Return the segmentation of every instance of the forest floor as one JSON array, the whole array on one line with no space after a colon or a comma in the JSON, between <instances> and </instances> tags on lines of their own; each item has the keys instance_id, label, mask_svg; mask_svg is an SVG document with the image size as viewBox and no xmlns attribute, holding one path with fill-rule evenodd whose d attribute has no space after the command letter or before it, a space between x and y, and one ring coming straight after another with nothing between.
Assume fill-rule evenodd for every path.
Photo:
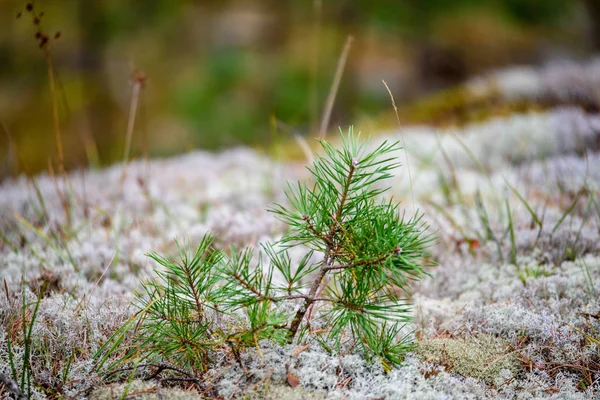
<instances>
[{"instance_id":1,"label":"forest floor","mask_svg":"<svg viewBox=\"0 0 600 400\"><path fill-rule=\"evenodd\" d=\"M241 354L244 369L223 355L202 378L218 398L478 399L487 398L523 398L583 399L600 397L600 115L588 107L598 93L598 62L582 65L552 66L541 69L512 69L471 82L465 86L474 99L489 97L507 103L526 101L545 105L541 109L509 113L449 126L411 125L395 130L372 133L368 143L374 147L383 140L399 141L405 148L396 154L402 166L387 184L407 215L420 210L437 240L430 256L439 264L413 290L414 335L418 345L401 366L386 373L380 364L369 364L357 354L330 355L315 343L280 346L265 341ZM308 179L305 162L292 162L248 149L234 149L215 154L197 151L169 159L132 162L99 170L73 171L66 180L46 175L5 181L0 187L0 373L34 398L201 398L206 395L187 383L172 387L139 374L126 382L113 382L96 369L95 353L133 313L130 303L140 281L152 277L157 264L145 255L150 252L171 253L176 250L174 238L194 246L206 232L213 231L219 246L255 246L280 237L286 228L264 209L274 202L284 202L285 182ZM0 396L13 395L8 386L0 384ZM290 372L300 380L298 386L289 383Z\"/></svg>"}]
</instances>

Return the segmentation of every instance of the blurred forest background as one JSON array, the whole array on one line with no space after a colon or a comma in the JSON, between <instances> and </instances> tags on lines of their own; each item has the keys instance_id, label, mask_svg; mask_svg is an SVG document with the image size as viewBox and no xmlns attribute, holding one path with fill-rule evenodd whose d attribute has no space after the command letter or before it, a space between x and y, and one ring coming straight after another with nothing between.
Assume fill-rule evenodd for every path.
<instances>
[{"instance_id":1,"label":"blurred forest background","mask_svg":"<svg viewBox=\"0 0 600 400\"><path fill-rule=\"evenodd\" d=\"M48 66L37 32L39 27L49 36L48 49L53 61L60 128L67 168L111 163L122 159L132 95L132 77L146 77L140 96L131 150L132 157L172 155L195 148L216 149L234 145L268 146L275 138L285 138L293 134L315 134L344 44L350 34L354 38L337 96L330 126L353 123L373 128L395 126L389 96L381 80L387 81L400 107L433 92L443 89L490 70L517 64L539 64L558 59L587 59L600 48L600 2L595 0L130 0L0 0L0 178L28 171L32 173L47 169L49 159L56 160ZM41 23L34 25L33 14L26 9L29 2Z\"/></svg>"}]
</instances>

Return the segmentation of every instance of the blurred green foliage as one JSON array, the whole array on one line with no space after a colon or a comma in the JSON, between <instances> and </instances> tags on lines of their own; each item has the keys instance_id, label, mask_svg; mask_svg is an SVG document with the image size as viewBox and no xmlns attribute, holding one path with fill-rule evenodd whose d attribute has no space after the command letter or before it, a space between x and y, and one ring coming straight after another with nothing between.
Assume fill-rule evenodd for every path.
<instances>
[{"instance_id":1,"label":"blurred green foliage","mask_svg":"<svg viewBox=\"0 0 600 400\"><path fill-rule=\"evenodd\" d=\"M152 0L36 0L34 9L45 14L41 24L50 32L61 31L61 38L50 45L57 73L62 135L67 147L67 168L86 164L85 141L96 143L102 164L121 159L131 94L128 78L134 69L142 70L149 78L141 95L134 135L134 156L168 155L199 147L213 149L235 145L264 145L273 139L273 134L285 137L293 133L315 133L343 43L350 33L355 38L335 105L331 126L350 123L390 108L388 95L380 80L387 80L401 105L424 94L457 83L474 74L512 63L538 63L554 52L581 56L594 51L585 23L572 23L586 17L585 1L573 0L354 0L261 0L250 1ZM26 0L4 0L0 6L0 117L10 133L11 140L0 140L0 176L24 171L14 153L18 153L33 173L46 167L49 159L54 158L46 64L32 36L35 31L25 8Z\"/></svg>"}]
</instances>

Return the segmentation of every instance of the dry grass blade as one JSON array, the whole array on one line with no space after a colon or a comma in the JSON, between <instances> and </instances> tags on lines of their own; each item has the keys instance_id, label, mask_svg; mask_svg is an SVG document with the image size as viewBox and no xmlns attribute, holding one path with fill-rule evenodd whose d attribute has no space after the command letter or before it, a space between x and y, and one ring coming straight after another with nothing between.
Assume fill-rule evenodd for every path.
<instances>
[{"instance_id":1,"label":"dry grass blade","mask_svg":"<svg viewBox=\"0 0 600 400\"><path fill-rule=\"evenodd\" d=\"M126 135L126 141L123 156L123 172L121 178L121 185L122 185L127 175L127 164L129 159L134 128L139 100L146 77L143 73L137 70L134 70L131 76L132 88L132 95L130 105Z\"/></svg>"},{"instance_id":2,"label":"dry grass blade","mask_svg":"<svg viewBox=\"0 0 600 400\"><path fill-rule=\"evenodd\" d=\"M334 104L347 59L353 40L352 35L347 37L344 48L339 59L333 81L328 96L325 109L320 127L319 137L323 139L325 138Z\"/></svg>"},{"instance_id":3,"label":"dry grass blade","mask_svg":"<svg viewBox=\"0 0 600 400\"><path fill-rule=\"evenodd\" d=\"M52 109L53 123L58 159L59 170L62 175L66 175L64 164L64 156L61 135L58 108L56 97L54 71L52 59L49 51L47 47L44 48L44 53L48 68L49 83L52 101Z\"/></svg>"},{"instance_id":4,"label":"dry grass blade","mask_svg":"<svg viewBox=\"0 0 600 400\"><path fill-rule=\"evenodd\" d=\"M300 135L296 134L293 137L298 144L303 153L304 153L307 163L310 164L313 162L314 156L312 150L304 137Z\"/></svg>"},{"instance_id":5,"label":"dry grass blade","mask_svg":"<svg viewBox=\"0 0 600 400\"><path fill-rule=\"evenodd\" d=\"M416 210L415 202L414 197L414 192L412 186L412 178L410 165L406 148L405 140L403 135L399 116L397 107L392 93L390 89L384 79L382 82L386 88L390 96L393 108L394 108L396 118L402 141L402 145L405 155L406 162L409 178L410 188L413 208L413 212L417 211Z\"/></svg>"},{"instance_id":6,"label":"dry grass blade","mask_svg":"<svg viewBox=\"0 0 600 400\"><path fill-rule=\"evenodd\" d=\"M500 197L496 191L488 170L477 157L475 154L457 134L453 133L453 136L456 140L460 146L474 163L477 168L480 172L487 180L494 196L498 210L502 211L502 203ZM500 215L501 220L503 220L501 213Z\"/></svg>"},{"instance_id":7,"label":"dry grass blade","mask_svg":"<svg viewBox=\"0 0 600 400\"><path fill-rule=\"evenodd\" d=\"M319 59L319 44L321 39L322 19L322 0L314 0L313 7L314 16L312 53L311 57L310 70L311 77L309 99L309 109L311 133L316 134L318 127L318 109L319 105L318 92L318 81Z\"/></svg>"}]
</instances>

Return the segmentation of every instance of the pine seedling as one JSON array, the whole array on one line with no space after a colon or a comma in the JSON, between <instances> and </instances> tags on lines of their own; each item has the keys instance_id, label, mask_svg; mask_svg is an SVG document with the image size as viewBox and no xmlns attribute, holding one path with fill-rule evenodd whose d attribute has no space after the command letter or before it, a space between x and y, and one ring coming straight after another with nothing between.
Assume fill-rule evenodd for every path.
<instances>
[{"instance_id":1,"label":"pine seedling","mask_svg":"<svg viewBox=\"0 0 600 400\"><path fill-rule=\"evenodd\" d=\"M285 192L289 204L275 204L269 210L290 228L279 242L264 244L258 256L252 249L220 251L213 248L211 235L206 235L193 255L180 251L179 261L153 254L149 255L163 267L156 280L143 283L144 290L136 303L139 312L116 333L96 355L99 369L120 349L121 358L111 364L109 371L140 359L146 365L163 365L167 363L197 374L207 370L215 351L231 351L243 368L239 352L266 339L283 344L302 341L315 333L310 326L318 319L320 329L314 338L329 351L340 351L342 346L350 345L359 350L369 359L380 361L386 370L400 363L413 343L403 332L403 325L412 321L409 300L411 282L419 280L426 272L424 268L431 264L425 253L432 240L420 215L406 218L392 201L380 198L387 189L383 183L398 165L393 154L399 149L398 143L385 142L372 150L351 131L342 137L343 145L339 151L326 141L320 141L325 154L316 158L309 170L312 175L311 183L289 184ZM297 245L309 249L304 257L294 262L288 251ZM125 346L127 334L135 326L129 345ZM276 274L284 279L275 281Z\"/></svg>"},{"instance_id":2,"label":"pine seedling","mask_svg":"<svg viewBox=\"0 0 600 400\"><path fill-rule=\"evenodd\" d=\"M339 151L326 141L320 141L325 153L323 157L317 157L309 169L314 181L310 187L305 184L289 185L286 191L289 207L277 204L269 210L291 228L280 242L286 247L302 245L324 254L320 264L311 268L315 272L308 290L289 326L289 339L295 337L310 308L321 303L325 303L324 316L330 329L329 338L335 340L347 329L367 353L373 352L382 358L394 346L378 349L375 343L382 344L381 335L397 333L397 325L411 321L409 307L401 298L409 293L409 282L422 278L426 264L424 253L433 239L425 233L426 227L419 215L407 220L399 211L398 205L378 198L388 189L379 184L392 176L392 171L399 166L392 154L400 149L398 143L384 142L372 151L350 130L347 136L342 135L343 147ZM323 292L324 298L316 297Z\"/></svg>"}]
</instances>

